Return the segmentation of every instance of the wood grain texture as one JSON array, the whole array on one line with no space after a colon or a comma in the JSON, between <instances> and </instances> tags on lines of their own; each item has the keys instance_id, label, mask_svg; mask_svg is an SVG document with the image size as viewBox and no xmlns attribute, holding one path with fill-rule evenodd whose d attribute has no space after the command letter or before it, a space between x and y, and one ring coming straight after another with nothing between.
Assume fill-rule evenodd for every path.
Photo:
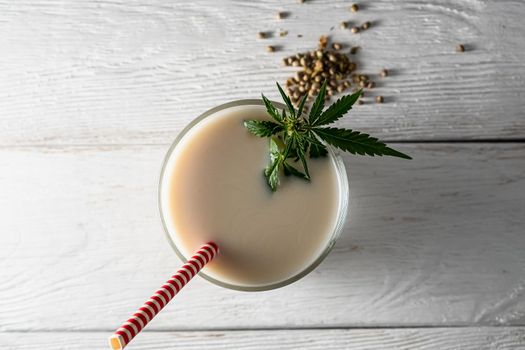
<instances>
[{"instance_id":1,"label":"wood grain texture","mask_svg":"<svg viewBox=\"0 0 525 350\"><path fill-rule=\"evenodd\" d=\"M293 70L281 68L281 58L292 53L313 48L320 34L330 34L335 40L362 47L357 59L362 70L375 75L383 66L391 70L391 76L379 82L373 94L384 94L387 103L380 105L369 103L358 107L344 124L371 132L383 138L401 140L444 139L525 138L525 20L525 5L522 1L452 0L427 1L360 1L362 10L355 14L348 12L348 1L307 1L303 6L293 1L286 3L275 0L255 1L190 1L87 0L77 1L55 0L0 0L0 94L0 145L71 144L167 144L187 122L210 107L233 99L258 97L261 91L277 99L273 81L283 81ZM339 23L345 19L357 24L371 20L372 28L358 35L339 29ZM256 39L256 33L262 30L272 31L289 30L288 36L282 38L277 35L265 41ZM274 18L278 10L290 10L290 18L280 21ZM264 50L269 43L280 47L280 52L269 54ZM454 51L458 43L466 44L467 52L460 54Z\"/></svg>"},{"instance_id":2,"label":"wood grain texture","mask_svg":"<svg viewBox=\"0 0 525 350\"><path fill-rule=\"evenodd\" d=\"M244 293L223 289L199 279L195 280L148 326L150 330L304 327L447 325L525 325L525 199L525 144L472 144L464 145L438 144L396 144L397 148L413 156L414 161L345 156L351 191L350 219L333 252L315 271L302 280L282 289L261 293ZM156 190L161 161L167 146L130 147L22 147L1 148L0 201L1 214L0 233L0 331L57 330L113 330L180 265L163 234L157 209Z\"/></svg>"},{"instance_id":3,"label":"wood grain texture","mask_svg":"<svg viewBox=\"0 0 525 350\"><path fill-rule=\"evenodd\" d=\"M424 329L369 329L347 330L296 330L252 331L174 332L143 332L126 348L130 350L177 349L196 349L200 350L239 349L253 350L257 349L278 350L304 349L333 350L415 350L514 350L525 349L525 327L498 327L496 328L466 328L454 329L446 328ZM62 333L58 332L48 333L8 333L0 334L0 345L10 350L49 349L64 350L105 349L108 334L103 332Z\"/></svg>"}]
</instances>

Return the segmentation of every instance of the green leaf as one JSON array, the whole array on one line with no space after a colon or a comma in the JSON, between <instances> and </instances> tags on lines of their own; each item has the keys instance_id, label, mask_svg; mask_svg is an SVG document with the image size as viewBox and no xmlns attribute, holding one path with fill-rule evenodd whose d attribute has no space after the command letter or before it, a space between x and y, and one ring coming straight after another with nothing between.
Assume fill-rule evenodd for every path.
<instances>
[{"instance_id":1,"label":"green leaf","mask_svg":"<svg viewBox=\"0 0 525 350\"><path fill-rule=\"evenodd\" d=\"M306 157L306 143L297 133L295 144L296 151L297 155L300 160L303 167L303 169L308 179L310 179L310 176L307 162Z\"/></svg>"},{"instance_id":2,"label":"green leaf","mask_svg":"<svg viewBox=\"0 0 525 350\"><path fill-rule=\"evenodd\" d=\"M268 114L276 121L281 124L282 123L284 119L282 118L281 117L276 107L272 104L270 100L269 100L262 94L261 93L262 99L266 107Z\"/></svg>"},{"instance_id":3,"label":"green leaf","mask_svg":"<svg viewBox=\"0 0 525 350\"><path fill-rule=\"evenodd\" d=\"M325 80L322 85L319 91L319 93L313 105L308 118L309 119L309 123L311 124L315 123L321 114L324 107L326 90L327 81Z\"/></svg>"},{"instance_id":4,"label":"green leaf","mask_svg":"<svg viewBox=\"0 0 525 350\"><path fill-rule=\"evenodd\" d=\"M287 116L286 111L285 109L282 109L282 117L283 123L287 120Z\"/></svg>"},{"instance_id":5,"label":"green leaf","mask_svg":"<svg viewBox=\"0 0 525 350\"><path fill-rule=\"evenodd\" d=\"M280 138L275 137L271 137L269 140L269 152L271 157L280 154L280 146L282 146L282 141L278 139Z\"/></svg>"},{"instance_id":6,"label":"green leaf","mask_svg":"<svg viewBox=\"0 0 525 350\"><path fill-rule=\"evenodd\" d=\"M302 114L305 104L305 103L307 99L307 94L305 94L302 98L299 104L297 113L297 117L300 118Z\"/></svg>"},{"instance_id":7,"label":"green leaf","mask_svg":"<svg viewBox=\"0 0 525 350\"><path fill-rule=\"evenodd\" d=\"M335 102L329 106L329 108L320 115L315 121L310 123L313 126L319 126L329 124L334 122L342 117L352 108L353 104L357 101L361 94L363 90L360 90L353 94L344 96L340 98Z\"/></svg>"},{"instance_id":8,"label":"green leaf","mask_svg":"<svg viewBox=\"0 0 525 350\"><path fill-rule=\"evenodd\" d=\"M310 157L314 158L325 157L328 153L328 152L325 146L319 143L312 143L311 145L310 143L309 153Z\"/></svg>"},{"instance_id":9,"label":"green leaf","mask_svg":"<svg viewBox=\"0 0 525 350\"><path fill-rule=\"evenodd\" d=\"M284 159L293 158L297 157L296 156L296 152L295 147L293 140L293 138L285 133L283 133L284 145L284 151L282 152Z\"/></svg>"},{"instance_id":10,"label":"green leaf","mask_svg":"<svg viewBox=\"0 0 525 350\"><path fill-rule=\"evenodd\" d=\"M286 94L279 84L279 83L276 82L276 84L281 95L281 96L283 99L288 108L290 114L292 118L295 118L296 117L296 113L295 109L292 104L291 100Z\"/></svg>"},{"instance_id":11,"label":"green leaf","mask_svg":"<svg viewBox=\"0 0 525 350\"><path fill-rule=\"evenodd\" d=\"M244 126L253 134L260 137L268 137L273 135L283 130L282 126L270 121L250 120L246 120L248 121L244 121Z\"/></svg>"},{"instance_id":12,"label":"green leaf","mask_svg":"<svg viewBox=\"0 0 525 350\"><path fill-rule=\"evenodd\" d=\"M307 178L311 178L310 177L306 156L307 140L304 139L300 133L296 132L290 136L286 139L286 143L284 155L284 159L291 158L297 158L297 160L300 160Z\"/></svg>"},{"instance_id":13,"label":"green leaf","mask_svg":"<svg viewBox=\"0 0 525 350\"><path fill-rule=\"evenodd\" d=\"M270 161L264 172L264 176L266 177L267 183L271 190L275 192L280 182L279 179L279 172L282 166L284 158L283 158L276 140L275 137L269 138L269 147Z\"/></svg>"},{"instance_id":14,"label":"green leaf","mask_svg":"<svg viewBox=\"0 0 525 350\"><path fill-rule=\"evenodd\" d=\"M290 176L290 175L298 177L303 179L309 181L309 178L303 173L296 168L291 165L287 162L286 161L283 163L284 167L284 172L286 176Z\"/></svg>"},{"instance_id":15,"label":"green leaf","mask_svg":"<svg viewBox=\"0 0 525 350\"><path fill-rule=\"evenodd\" d=\"M313 128L312 130L322 139L328 143L342 150L355 154L374 156L381 156L385 155L398 157L406 159L411 159L411 157L405 154L390 148L386 146L386 144L367 134L348 129L332 128L326 127L324 128Z\"/></svg>"},{"instance_id":16,"label":"green leaf","mask_svg":"<svg viewBox=\"0 0 525 350\"><path fill-rule=\"evenodd\" d=\"M308 148L310 157L315 158L327 156L328 152L325 145L322 144L317 138L313 132L309 132L306 136L307 141L308 139L309 146Z\"/></svg>"}]
</instances>

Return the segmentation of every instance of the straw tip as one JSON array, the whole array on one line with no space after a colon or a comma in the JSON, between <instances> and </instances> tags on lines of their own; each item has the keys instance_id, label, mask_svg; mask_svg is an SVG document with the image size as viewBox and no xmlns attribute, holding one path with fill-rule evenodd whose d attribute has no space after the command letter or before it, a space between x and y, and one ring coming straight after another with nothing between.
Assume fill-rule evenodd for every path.
<instances>
[{"instance_id":1,"label":"straw tip","mask_svg":"<svg viewBox=\"0 0 525 350\"><path fill-rule=\"evenodd\" d=\"M121 336L119 335L112 335L109 339L109 344L112 350L121 350L124 348L124 344Z\"/></svg>"},{"instance_id":2,"label":"straw tip","mask_svg":"<svg viewBox=\"0 0 525 350\"><path fill-rule=\"evenodd\" d=\"M219 249L217 244L215 242L211 241L207 242L207 245L211 246L214 250L218 252Z\"/></svg>"}]
</instances>

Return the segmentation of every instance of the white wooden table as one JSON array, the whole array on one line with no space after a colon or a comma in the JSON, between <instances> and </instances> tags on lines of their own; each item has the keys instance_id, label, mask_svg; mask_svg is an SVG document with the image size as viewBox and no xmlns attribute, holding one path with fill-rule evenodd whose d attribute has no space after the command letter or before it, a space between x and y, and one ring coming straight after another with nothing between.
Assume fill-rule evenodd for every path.
<instances>
[{"instance_id":1,"label":"white wooden table","mask_svg":"<svg viewBox=\"0 0 525 350\"><path fill-rule=\"evenodd\" d=\"M197 279L128 347L131 349L525 349L525 72L525 3L521 1L362 1L358 14L348 12L349 1L296 1L34 0L0 0L0 349L105 349L108 335L180 264L163 235L156 203L156 188L161 161L172 139L187 122L210 107L229 100L256 97L262 92L277 99L273 81L283 81L291 73L279 63L285 55L313 48L321 33L363 47L357 57L363 71L373 73L386 66L393 73L373 91L386 97L385 105L369 103L354 109L343 125L371 132L415 157L413 161L346 156L352 195L350 218L344 233L333 252L311 275L288 287L264 293L233 292ZM341 21L373 21L373 28L356 36L338 28ZM288 36L256 40L257 31L289 30ZM278 10L290 11L290 17L280 22L274 18ZM271 43L281 48L271 55L264 48ZM467 52L455 53L455 45L465 43Z\"/></svg>"}]
</instances>

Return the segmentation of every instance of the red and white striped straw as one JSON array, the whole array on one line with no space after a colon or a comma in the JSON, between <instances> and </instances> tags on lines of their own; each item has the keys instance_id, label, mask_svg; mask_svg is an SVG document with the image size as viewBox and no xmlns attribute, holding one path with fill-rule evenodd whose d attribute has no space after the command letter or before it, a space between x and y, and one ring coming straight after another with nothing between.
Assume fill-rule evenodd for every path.
<instances>
[{"instance_id":1,"label":"red and white striped straw","mask_svg":"<svg viewBox=\"0 0 525 350\"><path fill-rule=\"evenodd\" d=\"M124 348L168 303L201 269L217 255L218 251L218 246L213 242L209 242L204 245L164 284L131 316L109 339L110 347L114 350L120 350Z\"/></svg>"}]
</instances>

